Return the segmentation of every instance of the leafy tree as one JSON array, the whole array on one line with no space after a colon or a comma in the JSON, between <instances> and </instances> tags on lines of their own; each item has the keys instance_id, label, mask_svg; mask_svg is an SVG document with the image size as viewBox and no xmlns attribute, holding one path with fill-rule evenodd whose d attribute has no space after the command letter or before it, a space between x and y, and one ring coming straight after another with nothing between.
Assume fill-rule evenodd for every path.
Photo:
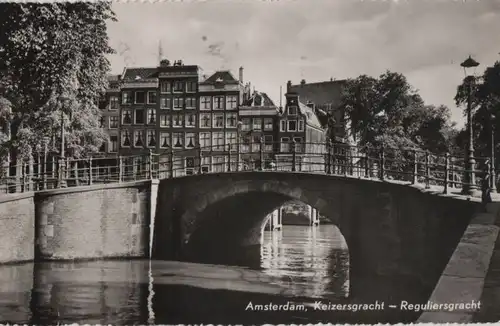
<instances>
[{"instance_id":1,"label":"leafy tree","mask_svg":"<svg viewBox=\"0 0 500 326\"><path fill-rule=\"evenodd\" d=\"M10 120L12 139L8 144L17 150L18 155L25 156L40 147L45 135L53 139L52 146L58 148L59 139L56 135L61 123L61 112L63 108L66 126L69 155L78 156L88 152L95 152L107 137L99 125L100 115L97 104L107 85L106 75L110 67L107 55L113 52L108 43L106 21L116 19L108 2L96 2L66 3L1 3L0 8L5 18L0 22L0 95L11 104L12 113Z\"/></svg>"}]
</instances>

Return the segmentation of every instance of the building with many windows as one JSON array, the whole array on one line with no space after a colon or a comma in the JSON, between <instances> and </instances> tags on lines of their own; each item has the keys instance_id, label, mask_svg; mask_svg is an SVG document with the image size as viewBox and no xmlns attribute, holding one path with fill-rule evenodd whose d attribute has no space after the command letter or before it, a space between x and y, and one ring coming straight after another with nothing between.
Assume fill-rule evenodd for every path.
<instances>
[{"instance_id":1,"label":"building with many windows","mask_svg":"<svg viewBox=\"0 0 500 326\"><path fill-rule=\"evenodd\" d=\"M344 143L346 140L346 131L344 111L340 108L341 102L342 89L346 82L345 80L332 80L323 82L311 83L307 83L303 79L299 85L292 85L291 81L288 81L287 86L287 92L295 93L299 96L302 103L313 107L323 128L331 128L333 136L331 141ZM328 126L328 119L331 115L336 124Z\"/></svg>"},{"instance_id":2,"label":"building with many windows","mask_svg":"<svg viewBox=\"0 0 500 326\"><path fill-rule=\"evenodd\" d=\"M115 157L118 155L119 145L120 97L120 91L121 75L112 75L108 77L108 86L104 98L100 101L99 106L101 111L100 126L106 130L109 136L108 143L103 143L100 149L100 155L111 157Z\"/></svg>"},{"instance_id":3,"label":"building with many windows","mask_svg":"<svg viewBox=\"0 0 500 326\"><path fill-rule=\"evenodd\" d=\"M274 159L274 154L279 149L278 142L278 117L280 110L273 102L266 93L258 92L254 92L252 96L246 101L242 105L239 110L240 124L239 132L241 160L244 167L253 169L262 167L267 169L271 167L271 163Z\"/></svg>"},{"instance_id":4,"label":"building with many windows","mask_svg":"<svg viewBox=\"0 0 500 326\"><path fill-rule=\"evenodd\" d=\"M243 78L243 68L239 68L239 79L235 78L230 71L218 71L199 83L199 142L202 152L201 159L202 171L219 171L236 170L238 159L237 151L238 135L238 124L239 118L238 113L241 103L249 97L250 84L244 85Z\"/></svg>"}]
</instances>

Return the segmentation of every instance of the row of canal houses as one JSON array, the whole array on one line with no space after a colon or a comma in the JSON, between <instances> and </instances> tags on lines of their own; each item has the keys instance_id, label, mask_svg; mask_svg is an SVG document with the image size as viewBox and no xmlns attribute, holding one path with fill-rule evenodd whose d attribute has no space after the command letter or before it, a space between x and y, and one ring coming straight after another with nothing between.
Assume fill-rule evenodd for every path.
<instances>
[{"instance_id":1,"label":"row of canal houses","mask_svg":"<svg viewBox=\"0 0 500 326\"><path fill-rule=\"evenodd\" d=\"M170 170L177 175L194 174L201 163L202 171L225 171L229 168L236 171L236 164L251 168L281 166L292 163L292 145L301 164L313 170L315 160L322 161L321 146L311 143L324 143L326 139L325 121L320 121L326 114L319 104L315 109L315 98L320 99L323 105L332 105L334 98L321 98L322 95L332 96L340 92L338 82L294 85L288 81L285 106L280 108L263 92L251 91L251 83L244 83L244 71L241 67L237 78L229 71L217 71L207 77L198 65L185 65L179 60L172 63L168 60L161 60L158 67L126 68L120 76L110 76L106 97L101 104L102 113L101 124L109 133L109 141L101 149L101 155L115 160L117 156L141 155L151 152L159 154L159 169L167 175ZM302 154L317 152L317 157ZM305 94L305 98L301 98L301 92Z\"/></svg>"}]
</instances>

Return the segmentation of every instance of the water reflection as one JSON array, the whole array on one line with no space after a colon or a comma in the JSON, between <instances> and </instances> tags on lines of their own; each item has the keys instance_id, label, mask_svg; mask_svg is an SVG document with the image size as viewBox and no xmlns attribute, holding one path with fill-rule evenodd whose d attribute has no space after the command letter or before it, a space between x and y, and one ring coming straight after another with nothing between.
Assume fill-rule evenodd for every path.
<instances>
[{"instance_id":1,"label":"water reflection","mask_svg":"<svg viewBox=\"0 0 500 326\"><path fill-rule=\"evenodd\" d=\"M69 263L49 263L0 266L0 323L54 324L59 323L118 324L239 323L248 324L277 323L316 323L320 322L345 323L406 322L414 320L413 316L396 316L384 311L377 315L345 314L334 312L258 312L245 310L249 302L257 304L296 302L313 302L318 298L327 298L331 301L345 302L348 285L348 257L344 242L337 229L329 224L317 228L294 226L288 226L279 232L265 232L262 248L249 248L250 253L241 253L238 267L228 261L224 264L204 264L183 262L134 260L130 261L100 261ZM247 267L242 257L252 257L246 261ZM367 281L367 287L375 282ZM358 296L357 301L366 299Z\"/></svg>"},{"instance_id":2,"label":"water reflection","mask_svg":"<svg viewBox=\"0 0 500 326\"><path fill-rule=\"evenodd\" d=\"M317 298L324 297L347 297L349 281L348 277L349 265L348 251L342 235L334 225L323 225L318 227L287 226L281 231L265 232L263 244L261 248L261 266L266 274L280 277L279 285L288 286L292 291L293 295Z\"/></svg>"}]
</instances>

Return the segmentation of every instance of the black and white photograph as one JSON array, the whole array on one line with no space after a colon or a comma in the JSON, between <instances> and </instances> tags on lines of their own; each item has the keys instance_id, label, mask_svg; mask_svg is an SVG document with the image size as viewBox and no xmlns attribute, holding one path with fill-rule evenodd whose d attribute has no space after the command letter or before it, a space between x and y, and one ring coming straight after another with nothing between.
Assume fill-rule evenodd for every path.
<instances>
[{"instance_id":1,"label":"black and white photograph","mask_svg":"<svg viewBox=\"0 0 500 326\"><path fill-rule=\"evenodd\" d=\"M71 324L110 325L213 324L223 325L334 324L489 323L500 322L500 0L229 0L135 1L80 1L0 2L0 47L0 324L47 325Z\"/></svg>"}]
</instances>

